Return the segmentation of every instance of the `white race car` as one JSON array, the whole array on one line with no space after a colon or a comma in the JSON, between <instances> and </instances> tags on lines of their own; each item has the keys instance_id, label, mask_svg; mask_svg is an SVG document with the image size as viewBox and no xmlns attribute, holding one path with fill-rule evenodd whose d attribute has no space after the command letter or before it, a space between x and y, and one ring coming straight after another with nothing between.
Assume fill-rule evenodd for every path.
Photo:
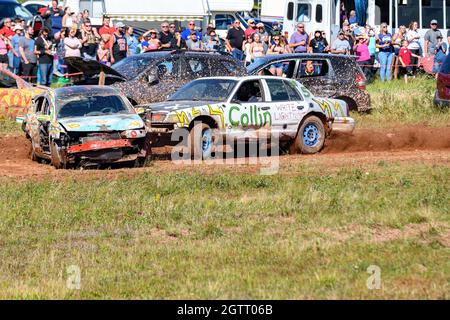
<instances>
[{"instance_id":1,"label":"white race car","mask_svg":"<svg viewBox=\"0 0 450 320\"><path fill-rule=\"evenodd\" d=\"M349 117L349 109L345 101L333 99L315 97L301 84L294 80L268 76L249 76L247 77L225 77L203 78L191 82L181 88L165 102L140 106L146 109L147 126L152 136L153 146L174 145L179 144L180 131L188 132L189 149L193 155L200 155L204 160L212 156L218 133L225 142L254 139L263 136L276 137L280 142L293 143L297 150L306 154L318 153L323 147L326 137L333 131L352 133L355 127L355 120Z\"/></svg>"}]
</instances>

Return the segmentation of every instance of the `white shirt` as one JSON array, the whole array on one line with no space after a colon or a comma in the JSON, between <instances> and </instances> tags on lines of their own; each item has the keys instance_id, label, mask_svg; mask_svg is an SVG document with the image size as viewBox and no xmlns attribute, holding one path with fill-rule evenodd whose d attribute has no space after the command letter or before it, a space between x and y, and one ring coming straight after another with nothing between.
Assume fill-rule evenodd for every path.
<instances>
[{"instance_id":1,"label":"white shirt","mask_svg":"<svg viewBox=\"0 0 450 320\"><path fill-rule=\"evenodd\" d=\"M408 40L410 42L408 46L409 49L412 50L418 50L421 48L420 41L417 39L415 39L413 38L420 37L420 35L417 31L409 30L408 31L406 35L406 40Z\"/></svg>"}]
</instances>

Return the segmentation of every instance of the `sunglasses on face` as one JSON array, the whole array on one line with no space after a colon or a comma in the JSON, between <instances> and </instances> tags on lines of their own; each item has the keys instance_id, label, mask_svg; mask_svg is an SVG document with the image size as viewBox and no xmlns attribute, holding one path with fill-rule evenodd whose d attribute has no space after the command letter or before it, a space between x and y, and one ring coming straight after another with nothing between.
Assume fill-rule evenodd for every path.
<instances>
[{"instance_id":1,"label":"sunglasses on face","mask_svg":"<svg viewBox=\"0 0 450 320\"><path fill-rule=\"evenodd\" d=\"M169 28L169 26L162 26L162 28Z\"/></svg>"}]
</instances>

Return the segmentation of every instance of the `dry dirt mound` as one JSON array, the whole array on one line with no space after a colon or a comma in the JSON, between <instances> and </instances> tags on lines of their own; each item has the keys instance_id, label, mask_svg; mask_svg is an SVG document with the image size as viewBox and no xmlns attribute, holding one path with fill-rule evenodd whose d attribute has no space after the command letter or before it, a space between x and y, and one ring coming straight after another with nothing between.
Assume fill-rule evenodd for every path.
<instances>
[{"instance_id":1,"label":"dry dirt mound","mask_svg":"<svg viewBox=\"0 0 450 320\"><path fill-rule=\"evenodd\" d=\"M450 149L450 127L440 128L433 128L419 126L415 127L401 127L390 129L363 129L357 130L351 135L333 134L327 141L323 153L363 152L378 151L394 151L417 150L435 150Z\"/></svg>"}]
</instances>

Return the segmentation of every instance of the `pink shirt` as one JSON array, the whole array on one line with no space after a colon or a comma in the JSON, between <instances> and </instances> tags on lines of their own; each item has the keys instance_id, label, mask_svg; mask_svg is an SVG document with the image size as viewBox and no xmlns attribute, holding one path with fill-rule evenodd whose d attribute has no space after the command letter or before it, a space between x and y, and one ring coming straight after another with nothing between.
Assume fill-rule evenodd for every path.
<instances>
[{"instance_id":1,"label":"pink shirt","mask_svg":"<svg viewBox=\"0 0 450 320\"><path fill-rule=\"evenodd\" d=\"M81 57L81 53L80 50L82 46L82 45L79 39L74 37L75 38L72 38L68 37L64 39L65 49L65 53L66 51L65 57ZM73 48L77 48L78 49L73 49Z\"/></svg>"},{"instance_id":2,"label":"pink shirt","mask_svg":"<svg viewBox=\"0 0 450 320\"><path fill-rule=\"evenodd\" d=\"M354 49L354 50L357 57L358 57L357 61L367 61L371 59L369 49L367 43L364 43L364 44L356 46L355 44Z\"/></svg>"},{"instance_id":3,"label":"pink shirt","mask_svg":"<svg viewBox=\"0 0 450 320\"><path fill-rule=\"evenodd\" d=\"M0 55L6 55L8 52L6 44L2 38L0 36Z\"/></svg>"}]
</instances>

